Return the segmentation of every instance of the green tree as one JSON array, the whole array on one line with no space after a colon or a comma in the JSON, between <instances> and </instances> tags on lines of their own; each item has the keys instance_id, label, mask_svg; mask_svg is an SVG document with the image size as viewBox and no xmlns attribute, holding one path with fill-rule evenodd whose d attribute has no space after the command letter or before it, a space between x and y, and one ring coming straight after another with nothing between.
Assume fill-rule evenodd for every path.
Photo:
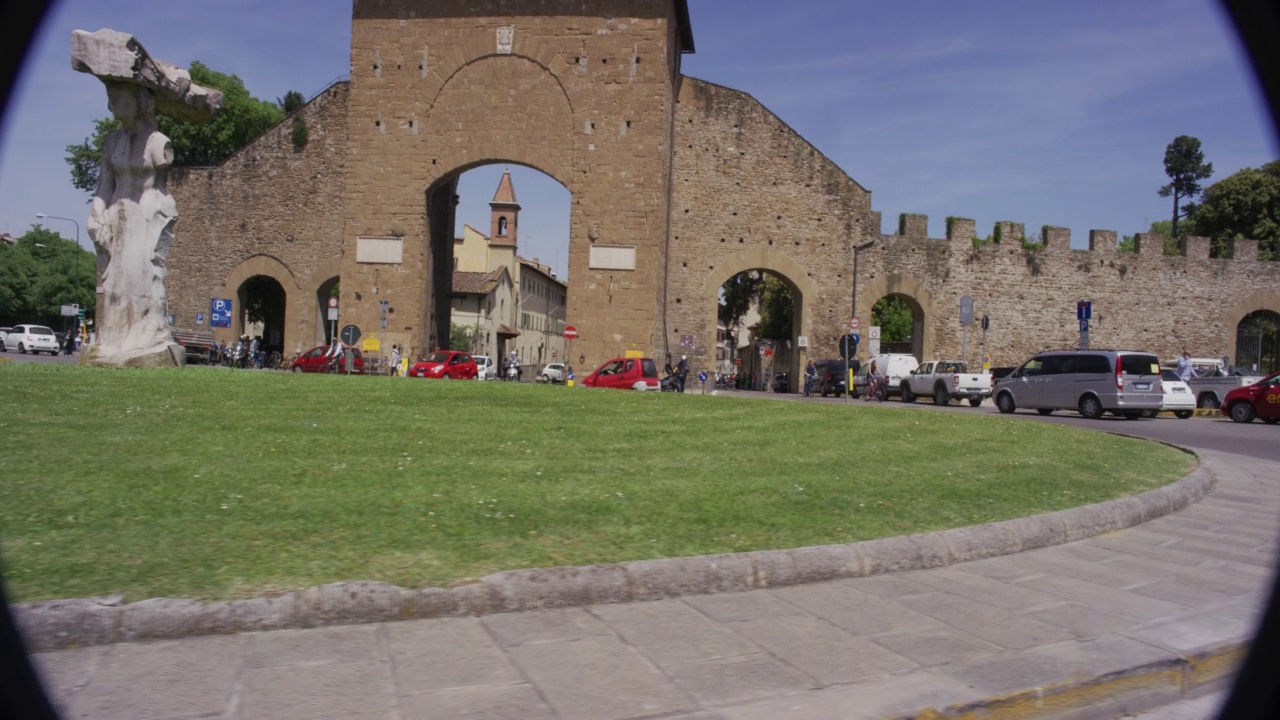
<instances>
[{"instance_id":1,"label":"green tree","mask_svg":"<svg viewBox=\"0 0 1280 720\"><path fill-rule=\"evenodd\" d=\"M472 347L472 342L476 336L476 329L474 326L460 325L455 323L451 323L450 336L448 349L471 351Z\"/></svg>"},{"instance_id":2,"label":"green tree","mask_svg":"<svg viewBox=\"0 0 1280 720\"><path fill-rule=\"evenodd\" d=\"M301 109L305 103L305 98L300 92L294 91L288 91L284 97L277 100L278 105L286 115L290 115Z\"/></svg>"},{"instance_id":3,"label":"green tree","mask_svg":"<svg viewBox=\"0 0 1280 720\"><path fill-rule=\"evenodd\" d=\"M758 305L761 299L762 275L756 271L746 271L734 276L722 286L719 299L718 319L723 322L730 337L736 337L744 318L752 305Z\"/></svg>"},{"instance_id":4,"label":"green tree","mask_svg":"<svg viewBox=\"0 0 1280 720\"><path fill-rule=\"evenodd\" d=\"M1159 220L1151 223L1150 227L1140 232L1156 235L1163 237L1163 255L1178 255L1180 251L1178 239L1173 234L1171 220ZM1136 235L1125 235L1117 244L1117 252L1137 252ZM1190 220L1182 229L1184 235L1193 232Z\"/></svg>"},{"instance_id":5,"label":"green tree","mask_svg":"<svg viewBox=\"0 0 1280 720\"><path fill-rule=\"evenodd\" d=\"M1171 220L1172 237L1178 238L1178 221L1183 212L1179 207L1182 200L1194 200L1201 192L1199 181L1210 177L1213 171L1211 163L1205 163L1200 141L1196 138L1182 134L1166 147L1164 162L1165 172L1172 182L1158 189L1159 197L1173 197L1173 210ZM1189 213L1194 209L1194 205L1189 204L1185 212Z\"/></svg>"},{"instance_id":6,"label":"green tree","mask_svg":"<svg viewBox=\"0 0 1280 720\"><path fill-rule=\"evenodd\" d=\"M223 106L211 123L200 125L175 121L165 116L157 116L157 129L171 139L174 150L174 164L181 166L204 166L218 164L283 119L285 114L282 104L292 101L290 92L279 104L252 97L238 76L221 73L210 69L198 61L191 63L189 71L193 82L223 92ZM81 143L67 146L67 161L71 168L73 186L90 193L96 190L102 146L108 134L120 126L112 117L96 120L94 134Z\"/></svg>"},{"instance_id":7,"label":"green tree","mask_svg":"<svg viewBox=\"0 0 1280 720\"><path fill-rule=\"evenodd\" d=\"M914 322L913 312L905 300L899 296L891 295L882 298L876 302L872 309L872 324L880 327L881 339L882 343L898 343L910 341L912 337Z\"/></svg>"},{"instance_id":8,"label":"green tree","mask_svg":"<svg viewBox=\"0 0 1280 720\"><path fill-rule=\"evenodd\" d=\"M778 276L770 274L764 274L760 309L761 319L758 328L758 336L763 339L789 340L793 335L794 303L790 287Z\"/></svg>"},{"instance_id":9,"label":"green tree","mask_svg":"<svg viewBox=\"0 0 1280 720\"><path fill-rule=\"evenodd\" d=\"M1195 234L1211 238L1211 256L1226 257L1229 241L1241 239L1259 239L1259 258L1269 260L1277 257L1277 242L1280 238L1280 161L1274 161L1259 168L1245 168L1215 183L1204 190L1202 202L1198 205L1191 220Z\"/></svg>"},{"instance_id":10,"label":"green tree","mask_svg":"<svg viewBox=\"0 0 1280 720\"><path fill-rule=\"evenodd\" d=\"M95 300L96 262L93 254L78 247L75 242L36 224L12 246L0 243L0 318L31 320L36 317L47 323L57 323L62 305L79 304L92 315Z\"/></svg>"}]
</instances>

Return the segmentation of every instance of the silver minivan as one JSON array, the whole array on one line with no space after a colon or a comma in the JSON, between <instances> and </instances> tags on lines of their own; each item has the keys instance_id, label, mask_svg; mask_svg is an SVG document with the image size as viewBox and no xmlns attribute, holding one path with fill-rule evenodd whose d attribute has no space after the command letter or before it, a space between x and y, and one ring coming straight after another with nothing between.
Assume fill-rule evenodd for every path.
<instances>
[{"instance_id":1,"label":"silver minivan","mask_svg":"<svg viewBox=\"0 0 1280 720\"><path fill-rule=\"evenodd\" d=\"M1039 353L1005 377L998 380L993 395L996 406L1003 413L1011 413L1020 408L1034 409L1045 416L1059 409L1075 409L1085 418L1095 419L1107 412L1133 419L1140 418L1145 410L1160 410L1163 395L1158 357L1148 352L1100 350L1065 350Z\"/></svg>"}]
</instances>

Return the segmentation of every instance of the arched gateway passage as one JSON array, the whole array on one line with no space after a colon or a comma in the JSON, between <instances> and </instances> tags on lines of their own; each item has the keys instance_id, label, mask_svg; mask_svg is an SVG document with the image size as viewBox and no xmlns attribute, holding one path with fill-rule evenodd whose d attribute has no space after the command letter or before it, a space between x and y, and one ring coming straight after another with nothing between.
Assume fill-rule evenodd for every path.
<instances>
[{"instance_id":1,"label":"arched gateway passage","mask_svg":"<svg viewBox=\"0 0 1280 720\"><path fill-rule=\"evenodd\" d=\"M1273 291L1259 291L1245 298L1231 307L1224 317L1225 328L1234 336L1232 345L1236 355L1229 359L1238 367L1262 373L1273 371L1280 366L1280 294Z\"/></svg>"},{"instance_id":2,"label":"arched gateway passage","mask_svg":"<svg viewBox=\"0 0 1280 720\"><path fill-rule=\"evenodd\" d=\"M881 352L902 352L911 354L921 361L933 357L935 352L934 320L937 316L932 296L921 281L908 275L889 273L873 280L864 294L859 294L859 314L870 321L874 316L875 304L885 298L894 298L894 302L884 304L903 305L910 311L910 332L905 337L897 336L881 343ZM867 342L864 335L864 347L860 347L859 352L865 356L869 351L865 346Z\"/></svg>"},{"instance_id":3,"label":"arched gateway passage","mask_svg":"<svg viewBox=\"0 0 1280 720\"><path fill-rule=\"evenodd\" d=\"M290 340L288 304L299 290L298 283L289 268L273 256L263 254L250 257L234 269L227 280L226 289L234 295L233 338L242 335L261 336L263 344L271 349L284 352Z\"/></svg>"},{"instance_id":4,"label":"arched gateway passage","mask_svg":"<svg viewBox=\"0 0 1280 720\"><path fill-rule=\"evenodd\" d=\"M267 351L282 351L284 346L284 330L286 326L286 293L280 282L270 276L256 275L245 281L237 290L238 305L241 309L241 325L244 329L243 334L260 339L263 349Z\"/></svg>"},{"instance_id":5,"label":"arched gateway passage","mask_svg":"<svg viewBox=\"0 0 1280 720\"><path fill-rule=\"evenodd\" d=\"M498 162L533 168L555 179L571 193L566 321L579 330L573 350L575 364L599 362L619 344L650 350L663 344L657 321L670 199L670 154L680 52L693 50L684 3L625 3L608 0L553 12L520 2L499 12L487 6L433 2L356 4L353 9L351 73L348 109L341 300L344 319L368 329L379 326L379 302L390 297L398 312L380 342L408 347L411 354L450 342L454 234L459 172Z\"/></svg>"},{"instance_id":6,"label":"arched gateway passage","mask_svg":"<svg viewBox=\"0 0 1280 720\"><path fill-rule=\"evenodd\" d=\"M813 323L805 304L818 296L817 287L799 265L787 255L768 248L755 248L735 255L709 272L703 286L704 295L708 300L708 327L714 331L720 323L721 295L726 284L743 274L754 275L763 282L768 277L775 277L790 298L790 322L774 322L774 327L783 329L784 334L777 337L764 337L779 334L775 332L758 333L749 336L745 345L739 343L731 329L726 328L726 339L719 339L718 334L698 338L704 365L710 367L718 360L718 351L737 353L740 364L735 365L739 372L756 378L757 383L767 383L779 373L788 373L790 393L802 391L799 381L806 356L798 345L800 336L809 337ZM685 333L676 328L676 337L669 347L677 350ZM785 303L779 302L772 312L785 312ZM767 302L762 293L756 302L757 313L761 302ZM726 340L734 345L732 352L723 345Z\"/></svg>"}]
</instances>

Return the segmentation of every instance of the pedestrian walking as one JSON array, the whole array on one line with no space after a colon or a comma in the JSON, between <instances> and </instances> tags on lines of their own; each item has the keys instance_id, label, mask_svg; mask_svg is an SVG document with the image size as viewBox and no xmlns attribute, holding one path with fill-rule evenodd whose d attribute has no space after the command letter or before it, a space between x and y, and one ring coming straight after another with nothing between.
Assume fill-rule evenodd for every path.
<instances>
[{"instance_id":1,"label":"pedestrian walking","mask_svg":"<svg viewBox=\"0 0 1280 720\"><path fill-rule=\"evenodd\" d=\"M682 355L681 359L676 368L676 376L678 380L678 390L681 394L685 392L685 386L689 370L687 359L687 356Z\"/></svg>"},{"instance_id":2,"label":"pedestrian walking","mask_svg":"<svg viewBox=\"0 0 1280 720\"><path fill-rule=\"evenodd\" d=\"M1177 360L1176 373L1181 381L1186 382L1193 378L1199 376L1192 363L1190 353L1184 348L1181 355Z\"/></svg>"},{"instance_id":3,"label":"pedestrian walking","mask_svg":"<svg viewBox=\"0 0 1280 720\"><path fill-rule=\"evenodd\" d=\"M817 378L817 371L814 362L810 359L805 367L804 376L804 395L811 398L813 391L813 386Z\"/></svg>"},{"instance_id":4,"label":"pedestrian walking","mask_svg":"<svg viewBox=\"0 0 1280 720\"><path fill-rule=\"evenodd\" d=\"M391 355L391 374L396 377L399 373L400 363L400 350L397 344L393 344Z\"/></svg>"},{"instance_id":5,"label":"pedestrian walking","mask_svg":"<svg viewBox=\"0 0 1280 720\"><path fill-rule=\"evenodd\" d=\"M64 345L65 345L65 355L72 355L75 349L76 339L76 335L74 331L70 331L66 333Z\"/></svg>"}]
</instances>

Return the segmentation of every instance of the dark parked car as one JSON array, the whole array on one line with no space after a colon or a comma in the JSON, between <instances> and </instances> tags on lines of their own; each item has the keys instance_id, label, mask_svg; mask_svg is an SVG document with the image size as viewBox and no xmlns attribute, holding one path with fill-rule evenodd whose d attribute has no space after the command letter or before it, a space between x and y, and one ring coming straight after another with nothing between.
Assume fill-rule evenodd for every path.
<instances>
[{"instance_id":1,"label":"dark parked car","mask_svg":"<svg viewBox=\"0 0 1280 720\"><path fill-rule=\"evenodd\" d=\"M847 393L846 360L839 358L815 361L817 376L813 386L813 393L825 397L829 395L841 396ZM851 358L848 362L848 369L856 373L860 366L860 361Z\"/></svg>"}]
</instances>

